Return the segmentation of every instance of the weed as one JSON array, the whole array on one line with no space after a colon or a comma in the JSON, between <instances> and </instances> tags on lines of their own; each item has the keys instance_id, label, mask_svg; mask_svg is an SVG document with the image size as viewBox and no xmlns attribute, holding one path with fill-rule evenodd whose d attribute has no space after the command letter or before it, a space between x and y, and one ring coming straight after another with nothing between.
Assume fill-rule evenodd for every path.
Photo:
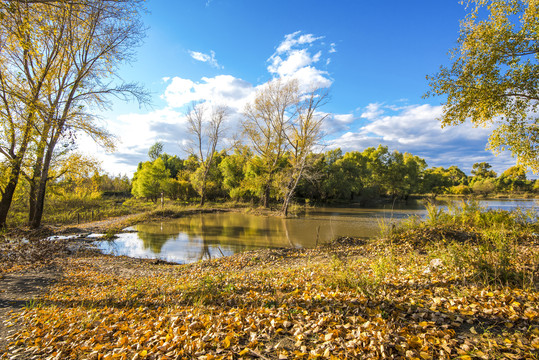
<instances>
[{"instance_id":1,"label":"weed","mask_svg":"<svg viewBox=\"0 0 539 360\"><path fill-rule=\"evenodd\" d=\"M330 265L331 268L324 280L325 284L331 288L343 290L355 290L367 297L373 297L377 294L381 284L374 276L363 269L353 269L357 266L347 264L335 256Z\"/></svg>"}]
</instances>

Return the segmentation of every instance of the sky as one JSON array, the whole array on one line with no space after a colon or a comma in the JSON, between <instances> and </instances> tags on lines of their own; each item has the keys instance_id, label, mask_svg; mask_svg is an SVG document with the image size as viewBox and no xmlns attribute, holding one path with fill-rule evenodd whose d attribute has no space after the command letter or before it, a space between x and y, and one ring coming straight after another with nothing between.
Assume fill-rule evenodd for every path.
<instances>
[{"instance_id":1,"label":"sky","mask_svg":"<svg viewBox=\"0 0 539 360\"><path fill-rule=\"evenodd\" d=\"M347 0L322 1L292 0L184 0L180 1L148 0L144 23L148 28L143 45L137 49L135 60L121 67L119 75L125 82L138 82L152 93L152 106L141 107L133 102L114 101L111 110L101 113L103 125L118 138L115 153L106 153L87 139L81 139L80 150L93 155L102 161L102 167L110 174L133 174L139 162L148 160L148 149L157 141L163 142L165 152L185 158L189 135L186 129L185 115L190 104L195 101L228 106L231 112L226 125L227 131L223 146L233 137L241 137L238 131L244 107L264 84L274 78L297 79L301 86L323 86L329 88L329 102L320 110L330 114L324 125L323 151L339 148L344 152L364 149L371 146L386 145L391 151L409 152L425 159L430 167L456 165L469 174L474 163L488 161L499 174L516 162L507 152L496 156L485 150L490 129L474 128L468 123L459 126L442 128L438 119L442 113L443 98L422 98L429 88L426 76L435 74L441 65L450 64L448 52L456 46L460 20L465 17L466 9L458 0L367 1Z\"/></svg>"}]
</instances>

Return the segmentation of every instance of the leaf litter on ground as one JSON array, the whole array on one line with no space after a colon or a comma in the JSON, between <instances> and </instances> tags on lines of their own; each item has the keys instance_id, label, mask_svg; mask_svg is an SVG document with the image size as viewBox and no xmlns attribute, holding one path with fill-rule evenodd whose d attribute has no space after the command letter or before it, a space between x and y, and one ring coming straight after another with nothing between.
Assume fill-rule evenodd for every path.
<instances>
[{"instance_id":1,"label":"leaf litter on ground","mask_svg":"<svg viewBox=\"0 0 539 360\"><path fill-rule=\"evenodd\" d=\"M15 359L249 359L308 359L379 358L442 359L537 358L539 349L539 303L537 239L530 239L514 248L514 255L505 269L528 269L523 278L485 278L479 265L467 258L460 238L456 242L425 241L430 233L423 231L419 242L417 235L399 235L398 241L340 238L331 244L313 249L274 249L246 252L232 256L183 265L176 265L83 252L62 258L63 278L34 304L14 314L11 321L22 324L21 330L12 336L2 358ZM474 244L467 244L468 255L474 254Z\"/></svg>"}]
</instances>

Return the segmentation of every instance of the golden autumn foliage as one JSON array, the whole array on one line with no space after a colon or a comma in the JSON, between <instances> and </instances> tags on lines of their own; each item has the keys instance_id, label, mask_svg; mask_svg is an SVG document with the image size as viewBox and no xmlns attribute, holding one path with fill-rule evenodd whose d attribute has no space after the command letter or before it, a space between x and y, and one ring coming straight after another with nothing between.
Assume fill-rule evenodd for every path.
<instances>
[{"instance_id":1,"label":"golden autumn foliage","mask_svg":"<svg viewBox=\"0 0 539 360\"><path fill-rule=\"evenodd\" d=\"M423 225L397 233L387 240L366 240L343 238L316 249L278 249L247 252L229 257L183 265L167 264L159 261L118 258L87 252L62 259L58 264L63 270L63 280L54 285L47 294L12 317L12 324L24 325L10 338L5 358L96 359L315 359L371 358L446 359L535 358L539 350L539 289L537 278L539 268L538 235L519 233L520 228L514 227L515 243L505 269L525 276L487 281L477 274L481 268L477 262L462 260L493 239L471 226L460 232L438 225ZM493 257L497 255L494 248L482 255Z\"/></svg>"}]
</instances>

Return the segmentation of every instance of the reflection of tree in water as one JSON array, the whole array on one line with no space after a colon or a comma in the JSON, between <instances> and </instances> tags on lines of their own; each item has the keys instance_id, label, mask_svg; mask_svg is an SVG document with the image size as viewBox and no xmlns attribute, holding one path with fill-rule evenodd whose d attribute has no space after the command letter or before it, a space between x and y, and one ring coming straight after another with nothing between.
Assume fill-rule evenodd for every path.
<instances>
[{"instance_id":1,"label":"reflection of tree in water","mask_svg":"<svg viewBox=\"0 0 539 360\"><path fill-rule=\"evenodd\" d=\"M145 249L149 249L155 254L160 254L165 243L170 240L174 240L175 236L168 233L162 226L160 227L161 231L156 233L157 227L152 226L152 232L144 231L138 231L138 237L142 240L143 248Z\"/></svg>"},{"instance_id":2,"label":"reflection of tree in water","mask_svg":"<svg viewBox=\"0 0 539 360\"><path fill-rule=\"evenodd\" d=\"M151 249L155 254L160 254L165 243L183 238L187 240L186 252L190 253L188 257L194 260L209 258L216 255L220 256L219 248L224 253L235 253L265 247L309 246L315 239L318 222L314 223L306 223L298 218L293 220L280 218L248 215L235 213L225 214L202 214L164 222L159 224L138 225L139 235L145 249ZM321 231L324 232L324 225Z\"/></svg>"}]
</instances>

